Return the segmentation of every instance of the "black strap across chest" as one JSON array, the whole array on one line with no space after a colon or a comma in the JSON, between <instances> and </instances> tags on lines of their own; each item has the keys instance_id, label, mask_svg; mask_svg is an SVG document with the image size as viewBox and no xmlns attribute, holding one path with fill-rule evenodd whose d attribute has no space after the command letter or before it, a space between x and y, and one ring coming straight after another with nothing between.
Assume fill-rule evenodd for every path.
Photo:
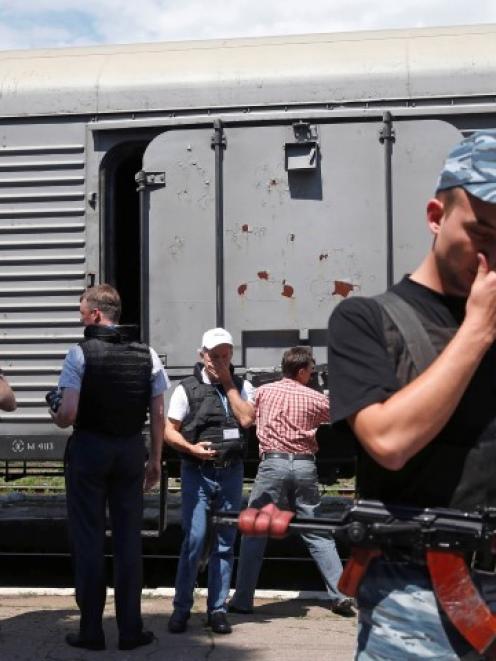
<instances>
[{"instance_id":1,"label":"black strap across chest","mask_svg":"<svg viewBox=\"0 0 496 661\"><path fill-rule=\"evenodd\" d=\"M418 374L422 372L434 361L437 356L436 350L427 332L421 322L418 315L412 306L395 293L389 290L384 293L374 297L374 298L385 311L396 326L404 341Z\"/></svg>"}]
</instances>

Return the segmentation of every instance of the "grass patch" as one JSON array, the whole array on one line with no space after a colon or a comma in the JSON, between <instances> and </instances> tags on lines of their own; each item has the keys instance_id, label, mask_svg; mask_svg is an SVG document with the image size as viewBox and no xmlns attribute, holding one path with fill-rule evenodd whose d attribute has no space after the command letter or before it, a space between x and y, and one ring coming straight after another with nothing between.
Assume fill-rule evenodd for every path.
<instances>
[{"instance_id":1,"label":"grass patch","mask_svg":"<svg viewBox=\"0 0 496 661\"><path fill-rule=\"evenodd\" d=\"M12 463L8 464L8 472L4 463L0 483L0 493L5 494L22 491L39 493L59 491L65 487L62 471L62 463L43 463L29 464L27 471L23 463ZM40 474L46 472L46 475Z\"/></svg>"}]
</instances>

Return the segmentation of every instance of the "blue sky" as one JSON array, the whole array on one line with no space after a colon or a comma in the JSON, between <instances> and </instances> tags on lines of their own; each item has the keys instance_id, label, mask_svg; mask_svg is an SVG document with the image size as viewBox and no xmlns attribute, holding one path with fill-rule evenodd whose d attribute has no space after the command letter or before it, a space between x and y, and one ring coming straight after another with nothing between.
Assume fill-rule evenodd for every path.
<instances>
[{"instance_id":1,"label":"blue sky","mask_svg":"<svg viewBox=\"0 0 496 661\"><path fill-rule=\"evenodd\" d=\"M0 49L48 47L186 39L195 39L301 33L484 23L496 22L496 3L491 0L395 0L314 0L307 2L300 0L84 0L0 0Z\"/></svg>"}]
</instances>

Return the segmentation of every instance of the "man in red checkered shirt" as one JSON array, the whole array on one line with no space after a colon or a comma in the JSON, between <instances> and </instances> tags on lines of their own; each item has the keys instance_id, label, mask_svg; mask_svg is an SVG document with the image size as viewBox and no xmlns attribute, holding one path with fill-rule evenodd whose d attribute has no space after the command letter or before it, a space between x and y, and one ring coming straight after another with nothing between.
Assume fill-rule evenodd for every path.
<instances>
[{"instance_id":1,"label":"man in red checkered shirt","mask_svg":"<svg viewBox=\"0 0 496 661\"><path fill-rule=\"evenodd\" d=\"M326 396L308 387L315 363L309 347L298 346L288 350L283 354L282 367L283 378L276 382L264 385L257 389L255 397L257 434L260 446L260 463L248 505L259 508L273 501L278 507L296 511L297 515L308 518L317 516L321 505L315 459L318 448L315 437L318 426L329 421L329 402ZM332 537L314 533L304 533L302 537L319 569L324 580L331 602L331 608L335 613L346 616L354 616L352 601L341 594L336 586L343 569ZM229 612L250 614L253 610L253 598L261 567L267 539L263 537L242 536L235 593L229 605Z\"/></svg>"}]
</instances>

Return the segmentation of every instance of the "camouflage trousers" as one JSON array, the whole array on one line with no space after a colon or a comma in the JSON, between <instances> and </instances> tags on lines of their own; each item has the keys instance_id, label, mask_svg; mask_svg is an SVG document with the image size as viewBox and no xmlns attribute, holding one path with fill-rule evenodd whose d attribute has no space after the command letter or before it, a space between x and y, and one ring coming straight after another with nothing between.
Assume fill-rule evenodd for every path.
<instances>
[{"instance_id":1,"label":"camouflage trousers","mask_svg":"<svg viewBox=\"0 0 496 661\"><path fill-rule=\"evenodd\" d=\"M355 660L360 661L406 661L434 659L438 661L475 661L483 659L459 634L439 609L426 567L420 564L396 562L388 562L382 559L376 559L372 563L360 586L358 597L359 614L357 646ZM475 572L473 579L492 611L496 613L496 576L491 573Z\"/></svg>"}]
</instances>

